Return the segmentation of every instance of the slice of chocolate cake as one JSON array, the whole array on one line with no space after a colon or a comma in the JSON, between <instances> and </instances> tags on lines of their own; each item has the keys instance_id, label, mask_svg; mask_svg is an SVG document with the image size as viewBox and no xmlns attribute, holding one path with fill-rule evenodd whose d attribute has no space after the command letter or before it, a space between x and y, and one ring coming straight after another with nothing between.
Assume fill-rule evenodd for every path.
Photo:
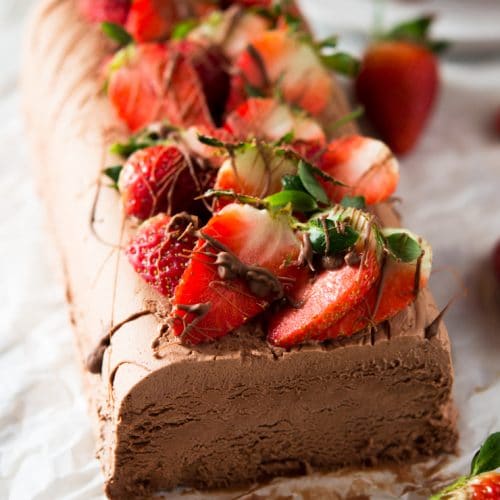
<instances>
[{"instance_id":1,"label":"slice of chocolate cake","mask_svg":"<svg viewBox=\"0 0 500 500\"><path fill-rule=\"evenodd\" d=\"M170 305L136 277L120 250L133 228L123 219L116 193L97 182L103 168L113 162L107 152L110 143L125 135L101 91L99 71L106 49L101 33L79 20L72 0L45 0L37 11L27 43L23 80L26 114L34 151L38 182L63 269L71 315L105 477L107 494L112 498L140 498L181 485L208 488L243 484L278 475L300 474L312 469L321 470L394 461L409 462L456 449L455 414L450 400L453 377L448 337L428 291L421 290L415 303L386 323L347 339L283 350L269 345L259 325L250 324L214 343L190 347L168 337L159 354L152 347ZM390 206L376 207L379 216L387 225L397 225L397 218ZM345 115L344 99L339 91L339 116Z\"/></svg>"}]
</instances>

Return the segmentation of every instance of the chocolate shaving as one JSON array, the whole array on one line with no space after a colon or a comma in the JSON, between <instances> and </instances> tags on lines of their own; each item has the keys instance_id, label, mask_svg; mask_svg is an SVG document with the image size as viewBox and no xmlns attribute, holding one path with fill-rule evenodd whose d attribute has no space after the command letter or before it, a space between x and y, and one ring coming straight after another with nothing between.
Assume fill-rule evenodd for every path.
<instances>
[{"instance_id":1,"label":"chocolate shaving","mask_svg":"<svg viewBox=\"0 0 500 500\"><path fill-rule=\"evenodd\" d=\"M271 86L271 82L264 62L260 54L256 48L252 44L248 44L247 50L249 54L255 62L262 77L264 86L265 88L269 88Z\"/></svg>"},{"instance_id":2,"label":"chocolate shaving","mask_svg":"<svg viewBox=\"0 0 500 500\"><path fill-rule=\"evenodd\" d=\"M454 296L442 310L438 315L424 330L424 335L427 340L430 340L438 335L441 324L445 315L449 308L458 296Z\"/></svg>"}]
</instances>

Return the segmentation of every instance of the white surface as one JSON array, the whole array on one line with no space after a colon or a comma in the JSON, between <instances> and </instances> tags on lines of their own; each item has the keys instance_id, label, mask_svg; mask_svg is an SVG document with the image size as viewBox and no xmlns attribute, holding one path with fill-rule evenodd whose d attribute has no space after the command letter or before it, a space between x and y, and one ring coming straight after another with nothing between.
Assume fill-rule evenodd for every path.
<instances>
[{"instance_id":1,"label":"white surface","mask_svg":"<svg viewBox=\"0 0 500 500\"><path fill-rule=\"evenodd\" d=\"M0 0L0 152L0 498L12 500L37 499L101 499L101 479L97 463L93 457L93 443L80 382L73 358L72 336L66 317L63 289L57 282L49 264L39 205L34 193L15 83L18 66L21 22L32 0ZM404 199L402 210L408 226L424 235L433 243L436 260L432 286L441 305L465 285L468 296L456 301L447 318L453 345L456 374L455 397L460 409L461 457L451 462L440 474L444 479L452 474L465 472L473 451L491 431L500 429L500 301L494 303L491 272L484 262L493 244L500 236L500 139L495 140L487 133L493 108L500 105L500 58L495 64L471 66L446 65L444 69L444 89L438 110L419 148L403 162L400 194ZM444 14L439 25L454 37L490 36L492 25L497 31L500 24L499 4L489 1L472 13L470 6L483 5L479 2L440 2ZM368 28L371 17L368 0L309 0L304 2L317 21L331 20L336 29ZM340 491L358 493L372 487L373 499L394 498L378 475L367 476L363 473L347 479L328 479L327 484L335 483ZM390 15L403 16L419 4L412 2L390 11ZM423 7L436 6L439 2L421 2ZM314 479L316 486L326 484L324 479ZM329 31L325 25L318 25L322 34ZM459 11L464 9L470 10L465 17ZM295 490L293 481L285 488Z\"/></svg>"}]
</instances>

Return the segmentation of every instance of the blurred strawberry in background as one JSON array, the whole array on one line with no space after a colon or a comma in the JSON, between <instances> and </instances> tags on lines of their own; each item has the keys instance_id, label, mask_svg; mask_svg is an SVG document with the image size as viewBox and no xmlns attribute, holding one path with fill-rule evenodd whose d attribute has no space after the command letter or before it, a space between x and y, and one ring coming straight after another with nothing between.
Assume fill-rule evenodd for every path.
<instances>
[{"instance_id":1,"label":"blurred strawberry in background","mask_svg":"<svg viewBox=\"0 0 500 500\"><path fill-rule=\"evenodd\" d=\"M418 19L400 24L386 34L379 36L373 44L369 46L364 55L359 73L355 83L357 97L365 109L366 115L377 131L394 152L401 154L407 153L415 147L423 131L434 108L440 85L439 76L438 61L435 54L446 47L444 43L430 41L429 32L432 21L432 16L426 16Z\"/></svg>"}]
</instances>

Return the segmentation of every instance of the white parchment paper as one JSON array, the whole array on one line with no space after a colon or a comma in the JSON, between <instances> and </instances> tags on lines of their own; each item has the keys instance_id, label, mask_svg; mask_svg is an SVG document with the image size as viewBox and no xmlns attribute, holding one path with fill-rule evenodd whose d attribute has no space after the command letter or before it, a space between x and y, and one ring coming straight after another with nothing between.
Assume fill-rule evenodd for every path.
<instances>
[{"instance_id":1,"label":"white parchment paper","mask_svg":"<svg viewBox=\"0 0 500 500\"><path fill-rule=\"evenodd\" d=\"M419 10L441 10L437 31L460 43L475 40L498 41L498 59L492 58L443 63L443 89L439 106L423 140L415 152L403 160L400 194L404 201L401 208L407 226L428 238L434 247L435 259L432 288L441 306L459 291L459 296L447 316L456 371L455 397L460 413L460 456L438 465L428 464L413 469L335 474L272 483L253 492L254 498L345 498L369 494L373 499L422 498L429 493L424 484L446 482L450 477L466 472L473 452L490 432L500 429L500 302L488 260L493 243L500 238L500 139L490 134L493 109L500 106L500 6L492 1L463 2L442 0L438 2L388 3L386 15L391 21ZM11 500L102 499L102 479L93 452L94 444L73 351L72 336L66 316L63 291L52 270L50 248L46 242L40 205L34 193L16 85L22 22L33 0L0 0L0 398L0 497ZM350 48L360 50L359 33L370 27L372 12L369 0L308 0L302 3L320 33L343 32ZM200 498L194 493L181 498Z\"/></svg>"}]
</instances>

